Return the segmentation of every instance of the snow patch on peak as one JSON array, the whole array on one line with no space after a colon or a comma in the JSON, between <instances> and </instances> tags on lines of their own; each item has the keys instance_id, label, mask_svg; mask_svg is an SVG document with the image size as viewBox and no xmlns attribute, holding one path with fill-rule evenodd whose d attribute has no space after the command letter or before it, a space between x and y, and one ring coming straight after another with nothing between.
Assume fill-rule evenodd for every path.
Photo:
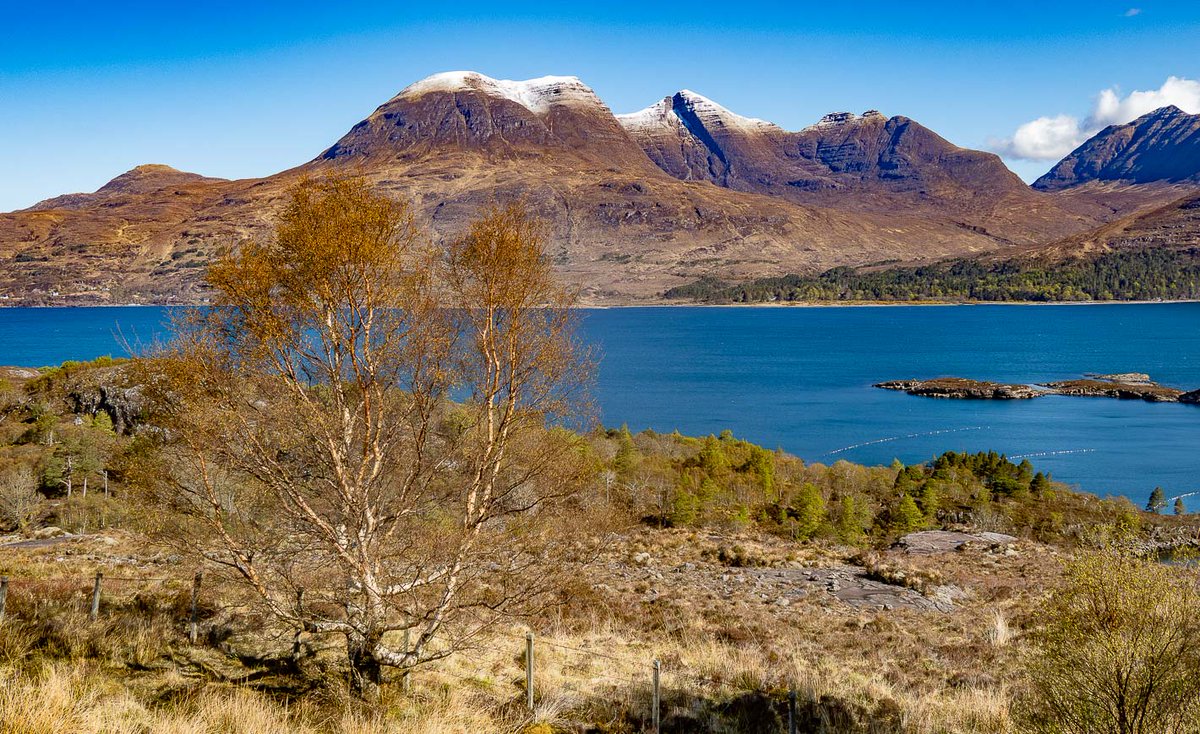
<instances>
[{"instance_id":1,"label":"snow patch on peak","mask_svg":"<svg viewBox=\"0 0 1200 734\"><path fill-rule=\"evenodd\" d=\"M616 115L618 122L627 130L632 132L677 127L685 124L679 117L679 108L686 108L706 126L722 128L737 128L749 131L779 130L777 126L767 121L741 116L703 96L685 89L645 109L631 113Z\"/></svg>"},{"instance_id":2,"label":"snow patch on peak","mask_svg":"<svg viewBox=\"0 0 1200 734\"><path fill-rule=\"evenodd\" d=\"M705 97L688 89L682 89L674 97L675 101L685 103L706 125L714 121L718 122L726 127L738 127L750 130L763 130L780 129L775 124L760 119L741 116Z\"/></svg>"},{"instance_id":3,"label":"snow patch on peak","mask_svg":"<svg viewBox=\"0 0 1200 734\"><path fill-rule=\"evenodd\" d=\"M547 76L521 81L495 79L473 71L450 71L432 75L405 88L397 97L412 98L435 92L477 91L493 96L504 98L517 103L538 114L545 113L554 105L577 103L590 105L603 104L591 88L575 76Z\"/></svg>"},{"instance_id":4,"label":"snow patch on peak","mask_svg":"<svg viewBox=\"0 0 1200 734\"><path fill-rule=\"evenodd\" d=\"M651 106L636 112L616 115L615 116L618 121L625 129L630 131L645 130L662 127L668 127L672 125L674 116L670 96Z\"/></svg>"}]
</instances>

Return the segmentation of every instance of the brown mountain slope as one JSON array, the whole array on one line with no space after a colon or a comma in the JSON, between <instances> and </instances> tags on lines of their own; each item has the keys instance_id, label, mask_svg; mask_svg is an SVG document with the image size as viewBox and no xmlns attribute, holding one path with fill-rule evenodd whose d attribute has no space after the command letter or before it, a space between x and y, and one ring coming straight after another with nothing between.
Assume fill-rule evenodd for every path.
<instances>
[{"instance_id":1,"label":"brown mountain slope","mask_svg":"<svg viewBox=\"0 0 1200 734\"><path fill-rule=\"evenodd\" d=\"M263 179L223 181L155 166L135 168L93 193L54 198L27 210L0 215L0 294L11 302L202 301L201 274L212 254L249 236L264 235L288 188L302 177L332 174L362 175L387 193L410 200L436 240L456 236L483 207L520 198L552 223L552 250L558 270L594 303L636 302L706 274L738 279L889 260L922 261L995 250L1008 244L1090 227L1113 213L1082 197L1073 209L1061 195L1035 194L994 169L989 155L958 149L904 118L856 120L854 130L787 133L761 122L776 142L747 148L738 160L760 160L757 170L735 161L725 176L702 176L699 155L726 154L740 144L732 135L681 156L697 176L664 169L665 154L655 159L585 84L572 77L548 77L522 82L501 81L465 71L432 76L405 89L311 162ZM771 149L783 158L775 168L766 165ZM1022 209L1032 224L1021 224L1010 214Z\"/></svg>"},{"instance_id":2,"label":"brown mountain slope","mask_svg":"<svg viewBox=\"0 0 1200 734\"><path fill-rule=\"evenodd\" d=\"M1116 182L1129 184L1168 183L1200 183L1200 115L1189 115L1173 105L1151 112L1127 124L1110 126L1087 141L1034 183L1035 188L1048 191L1063 190L1093 182Z\"/></svg>"},{"instance_id":3,"label":"brown mountain slope","mask_svg":"<svg viewBox=\"0 0 1200 734\"><path fill-rule=\"evenodd\" d=\"M1200 192L1193 191L1160 207L1126 216L1087 232L1074 235L1047 245L1021 249L1014 254L1053 259L1086 257L1113 250L1143 248L1179 249L1200 247Z\"/></svg>"}]
</instances>

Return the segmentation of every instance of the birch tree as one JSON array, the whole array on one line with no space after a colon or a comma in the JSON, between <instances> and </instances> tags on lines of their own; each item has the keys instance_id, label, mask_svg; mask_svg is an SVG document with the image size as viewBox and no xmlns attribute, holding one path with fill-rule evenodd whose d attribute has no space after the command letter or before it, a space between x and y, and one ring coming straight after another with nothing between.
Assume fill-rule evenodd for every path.
<instances>
[{"instance_id":1,"label":"birch tree","mask_svg":"<svg viewBox=\"0 0 1200 734\"><path fill-rule=\"evenodd\" d=\"M578 435L552 426L575 416L589 366L573 337L572 295L556 282L543 248L545 230L519 206L490 211L447 248L432 248L405 205L376 194L361 180L305 181L294 191L271 240L248 242L209 269L213 307L182 318L174 343L144 364L165 441L146 491L161 516L162 535L228 571L275 620L298 629L344 635L353 690L370 696L388 666L409 669L457 650L488 626L552 589L560 562L556 532L571 497L588 472Z\"/></svg>"}]
</instances>

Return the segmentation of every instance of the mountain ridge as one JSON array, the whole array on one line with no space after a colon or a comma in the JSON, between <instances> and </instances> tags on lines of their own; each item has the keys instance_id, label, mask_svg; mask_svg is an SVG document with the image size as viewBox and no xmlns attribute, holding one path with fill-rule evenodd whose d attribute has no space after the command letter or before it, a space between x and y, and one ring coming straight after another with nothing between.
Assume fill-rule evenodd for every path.
<instances>
[{"instance_id":1,"label":"mountain ridge","mask_svg":"<svg viewBox=\"0 0 1200 734\"><path fill-rule=\"evenodd\" d=\"M268 177L239 180L214 179L157 165L134 168L92 193L54 197L25 210L0 215L0 293L20 302L111 302L123 299L198 302L205 298L201 278L206 261L247 237L265 236L290 187L305 177L357 174L390 196L409 200L436 243L455 236L486 206L521 199L551 224L550 252L562 277L581 287L588 304L624 303L657 299L668 288L708 275L737 279L891 260L921 262L1055 241L1166 200L1168 194L1153 187L1114 186L1094 193L1085 186L1061 192L1035 191L1021 182L992 154L958 147L907 117L833 112L798 132L737 114L700 94L682 90L637 113L617 115L577 77L557 76L514 82L471 72L446 72L406 86L310 161Z\"/></svg>"}]
</instances>

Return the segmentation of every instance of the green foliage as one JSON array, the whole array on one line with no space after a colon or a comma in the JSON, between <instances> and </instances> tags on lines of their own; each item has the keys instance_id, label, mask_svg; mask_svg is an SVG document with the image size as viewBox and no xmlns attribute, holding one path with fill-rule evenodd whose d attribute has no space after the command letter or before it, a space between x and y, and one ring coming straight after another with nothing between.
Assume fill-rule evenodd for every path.
<instances>
[{"instance_id":1,"label":"green foliage","mask_svg":"<svg viewBox=\"0 0 1200 734\"><path fill-rule=\"evenodd\" d=\"M1054 263L1023 259L989 261L961 258L919 267L899 267L882 270L858 270L848 267L835 268L815 276L795 275L761 279L733 286L709 279L668 290L665 297L717 303L862 300L881 301L962 300L999 301L1068 301L1180 299L1200 299L1200 246L1173 249L1159 248L1128 249L1104 253L1093 258Z\"/></svg>"},{"instance_id":2,"label":"green foliage","mask_svg":"<svg viewBox=\"0 0 1200 734\"><path fill-rule=\"evenodd\" d=\"M941 493L938 481L930 480L925 483L920 492L919 497L918 504L923 515L932 520L936 519L941 503Z\"/></svg>"},{"instance_id":3,"label":"green foliage","mask_svg":"<svg viewBox=\"0 0 1200 734\"><path fill-rule=\"evenodd\" d=\"M903 493L890 513L889 529L894 533L900 535L916 531L925 527L926 523L925 517L911 496Z\"/></svg>"},{"instance_id":4,"label":"green foliage","mask_svg":"<svg viewBox=\"0 0 1200 734\"><path fill-rule=\"evenodd\" d=\"M695 524L700 517L700 513L703 508L703 502L699 494L688 489L684 488L675 492L672 501L668 521L671 526L683 526Z\"/></svg>"},{"instance_id":5,"label":"green foliage","mask_svg":"<svg viewBox=\"0 0 1200 734\"><path fill-rule=\"evenodd\" d=\"M757 477L763 493L768 497L773 497L775 486L775 454L755 445L750 452L750 457L744 469Z\"/></svg>"},{"instance_id":6,"label":"green foliage","mask_svg":"<svg viewBox=\"0 0 1200 734\"><path fill-rule=\"evenodd\" d=\"M1161 487L1156 486L1150 494L1146 507L1146 511L1157 514L1162 512L1166 508L1167 504L1165 494Z\"/></svg>"},{"instance_id":7,"label":"green foliage","mask_svg":"<svg viewBox=\"0 0 1200 734\"><path fill-rule=\"evenodd\" d=\"M1042 497L1045 493L1051 489L1051 482L1049 477L1041 471L1034 474L1029 487L1031 493L1036 497Z\"/></svg>"},{"instance_id":8,"label":"green foliage","mask_svg":"<svg viewBox=\"0 0 1200 734\"><path fill-rule=\"evenodd\" d=\"M789 518L792 522L793 535L798 539L806 540L815 537L826 520L826 504L819 489L813 483L804 483L800 488L795 501L793 512L789 513Z\"/></svg>"},{"instance_id":9,"label":"green foliage","mask_svg":"<svg viewBox=\"0 0 1200 734\"><path fill-rule=\"evenodd\" d=\"M838 502L835 529L838 536L843 542L854 545L860 543L865 536L866 530L870 525L869 508L865 501L857 499L850 495L843 495Z\"/></svg>"},{"instance_id":10,"label":"green foliage","mask_svg":"<svg viewBox=\"0 0 1200 734\"><path fill-rule=\"evenodd\" d=\"M697 457L697 464L705 473L711 476L720 476L730 471L730 463L720 440L710 435L705 440L702 448Z\"/></svg>"},{"instance_id":11,"label":"green foliage","mask_svg":"<svg viewBox=\"0 0 1200 734\"><path fill-rule=\"evenodd\" d=\"M1086 552L1067 569L1065 586L1054 595L1039 616L1045 626L1035 634L1035 642L1027 661L1029 684L1016 710L1024 731L1052 734L1090 734L1102 731L1117 734L1180 734L1200 730L1200 678L1194 674L1200 663L1200 594L1193 580L1178 569L1115 551Z\"/></svg>"},{"instance_id":12,"label":"green foliage","mask_svg":"<svg viewBox=\"0 0 1200 734\"><path fill-rule=\"evenodd\" d=\"M627 476L635 467L638 457L632 436L627 425L623 425L617 433L618 445L612 468L620 476Z\"/></svg>"},{"instance_id":13,"label":"green foliage","mask_svg":"<svg viewBox=\"0 0 1200 734\"><path fill-rule=\"evenodd\" d=\"M898 534L931 527L960 525L1025 535L1048 542L1078 543L1089 529L1102 528L1112 536L1142 534L1153 525L1176 522L1170 519L1154 520L1122 498L1103 499L1062 488L1028 462L1014 463L998 452L963 453L947 452L927 464L866 467L840 461L828 466L809 464L785 453L768 451L725 432L703 438L645 432L630 436L618 429L594 434L592 440L608 442L594 454L609 457L607 476L615 477L626 456L636 456L635 468L614 481L603 494L618 504L627 503L633 517L674 526L744 528L750 526L800 540L827 538L854 545L890 543Z\"/></svg>"},{"instance_id":14,"label":"green foliage","mask_svg":"<svg viewBox=\"0 0 1200 734\"><path fill-rule=\"evenodd\" d=\"M1173 511L1176 516L1181 516L1186 514L1186 508L1184 503L1182 497L1177 497L1175 501Z\"/></svg>"}]
</instances>

